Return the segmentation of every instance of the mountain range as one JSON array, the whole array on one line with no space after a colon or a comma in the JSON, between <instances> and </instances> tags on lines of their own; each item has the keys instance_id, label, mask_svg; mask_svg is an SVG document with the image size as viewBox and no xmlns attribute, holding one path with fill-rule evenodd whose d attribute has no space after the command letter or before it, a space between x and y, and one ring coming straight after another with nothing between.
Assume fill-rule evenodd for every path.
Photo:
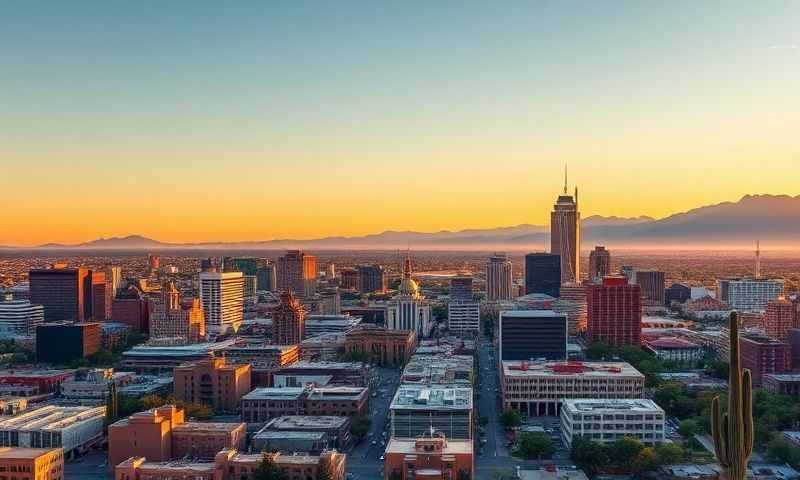
<instances>
[{"instance_id":1,"label":"mountain range","mask_svg":"<svg viewBox=\"0 0 800 480\"><path fill-rule=\"evenodd\" d=\"M701 207L659 219L644 216L632 218L589 216L582 220L583 249L587 249L596 243L616 248L692 249L713 248L752 248L758 239L766 248L796 248L800 243L800 196L776 195L747 195L735 202L727 202ZM520 250L543 251L549 249L549 226L522 224L517 226L437 232L391 231L355 237L340 236L306 240L292 239L234 242L167 243L137 235L99 239L79 244L70 245L50 243L34 248L41 249L199 249L221 248L236 249L284 249L288 248L325 249L387 249L406 248L438 250Z\"/></svg>"}]
</instances>

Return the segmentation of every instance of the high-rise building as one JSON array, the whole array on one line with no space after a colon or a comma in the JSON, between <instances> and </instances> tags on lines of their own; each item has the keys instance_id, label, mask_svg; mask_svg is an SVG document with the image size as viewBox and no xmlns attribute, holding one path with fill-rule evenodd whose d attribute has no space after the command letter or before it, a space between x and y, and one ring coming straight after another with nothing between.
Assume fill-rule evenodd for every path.
<instances>
[{"instance_id":1,"label":"high-rise building","mask_svg":"<svg viewBox=\"0 0 800 480\"><path fill-rule=\"evenodd\" d=\"M335 264L332 262L327 262L325 270L325 274L326 280L331 280L336 278L336 271Z\"/></svg>"},{"instance_id":2,"label":"high-rise building","mask_svg":"<svg viewBox=\"0 0 800 480\"><path fill-rule=\"evenodd\" d=\"M680 283L673 283L671 286L665 289L665 296L664 300L666 306L670 306L674 302L682 305L691 299L691 287Z\"/></svg>"},{"instance_id":3,"label":"high-rise building","mask_svg":"<svg viewBox=\"0 0 800 480\"><path fill-rule=\"evenodd\" d=\"M530 253L525 256L525 294L539 293L548 295L555 298L559 296L560 292L561 280L561 259L559 255L544 253Z\"/></svg>"},{"instance_id":4,"label":"high-rise building","mask_svg":"<svg viewBox=\"0 0 800 480\"><path fill-rule=\"evenodd\" d=\"M258 302L257 287L257 277L254 275L249 275L245 274L243 277L243 300L245 305L249 306L253 306Z\"/></svg>"},{"instance_id":5,"label":"high-rise building","mask_svg":"<svg viewBox=\"0 0 800 480\"><path fill-rule=\"evenodd\" d=\"M86 323L75 323L59 322L57 323L47 323L39 325L36 330L36 341L37 361L47 363L67 363L73 360L87 357L100 350L102 342L101 324L96 322Z\"/></svg>"},{"instance_id":6,"label":"high-rise building","mask_svg":"<svg viewBox=\"0 0 800 480\"><path fill-rule=\"evenodd\" d=\"M752 374L752 381L754 386L760 386L764 375L789 372L791 368L792 359L791 344L761 334L753 333L740 334L740 351L742 368L748 368Z\"/></svg>"},{"instance_id":7,"label":"high-rise building","mask_svg":"<svg viewBox=\"0 0 800 480\"><path fill-rule=\"evenodd\" d=\"M407 256L404 262L402 279L398 289L398 294L388 302L388 317L387 324L390 329L397 330L413 330L419 338L430 335L432 327L431 309L426 299L420 292L417 284L412 277L411 259Z\"/></svg>"},{"instance_id":8,"label":"high-rise building","mask_svg":"<svg viewBox=\"0 0 800 480\"><path fill-rule=\"evenodd\" d=\"M150 273L154 273L158 271L160 267L160 257L157 255L152 254L148 254L148 266Z\"/></svg>"},{"instance_id":9,"label":"high-rise building","mask_svg":"<svg viewBox=\"0 0 800 480\"><path fill-rule=\"evenodd\" d=\"M560 296L553 304L553 310L558 313L563 313L567 315L568 323L568 330L570 335L574 335L586 331L587 325L587 300L586 285L578 283L566 283L561 286L560 291Z\"/></svg>"},{"instance_id":10,"label":"high-rise building","mask_svg":"<svg viewBox=\"0 0 800 480\"><path fill-rule=\"evenodd\" d=\"M237 332L243 318L243 303L244 279L241 272L201 272L199 276L200 284L200 295L202 306L205 316L206 328L208 332L216 334L224 334L232 331Z\"/></svg>"},{"instance_id":11,"label":"high-rise building","mask_svg":"<svg viewBox=\"0 0 800 480\"><path fill-rule=\"evenodd\" d=\"M764 311L769 302L776 299L783 294L784 285L784 281L780 279L765 279L738 278L734 279L717 279L717 298L730 306L733 310L750 311Z\"/></svg>"},{"instance_id":12,"label":"high-rise building","mask_svg":"<svg viewBox=\"0 0 800 480\"><path fill-rule=\"evenodd\" d=\"M116 322L124 323L130 326L133 331L140 333L145 333L149 332L149 305L142 292L139 288L131 284L126 288L120 290L112 302L112 320Z\"/></svg>"},{"instance_id":13,"label":"high-rise building","mask_svg":"<svg viewBox=\"0 0 800 480\"><path fill-rule=\"evenodd\" d=\"M0 301L0 338L7 338L17 336L21 336L34 337L37 326L44 323L44 308L40 305L32 304L26 300L11 300L7 301Z\"/></svg>"},{"instance_id":14,"label":"high-rise building","mask_svg":"<svg viewBox=\"0 0 800 480\"><path fill-rule=\"evenodd\" d=\"M106 279L105 272L93 272L92 277L93 320L102 322L110 319L112 304L111 285Z\"/></svg>"},{"instance_id":15,"label":"high-rise building","mask_svg":"<svg viewBox=\"0 0 800 480\"><path fill-rule=\"evenodd\" d=\"M256 272L257 282L256 287L258 291L275 291L277 288L276 269L274 264L268 263L259 267Z\"/></svg>"},{"instance_id":16,"label":"high-rise building","mask_svg":"<svg viewBox=\"0 0 800 480\"><path fill-rule=\"evenodd\" d=\"M588 330L588 337L591 342L601 341L616 347L627 345L641 345L641 320L642 316L641 291L639 284L629 284L623 276L606 276L601 284L591 284L587 286Z\"/></svg>"},{"instance_id":17,"label":"high-rise building","mask_svg":"<svg viewBox=\"0 0 800 480\"><path fill-rule=\"evenodd\" d=\"M462 301L471 302L473 299L473 278L470 276L457 276L450 279L450 289L449 296L451 301Z\"/></svg>"},{"instance_id":18,"label":"high-rise building","mask_svg":"<svg viewBox=\"0 0 800 480\"><path fill-rule=\"evenodd\" d=\"M92 271L85 268L68 268L60 264L48 269L34 269L29 272L30 290L30 299L31 303L43 305L45 314L45 321L49 322L66 320L85 321L92 318Z\"/></svg>"},{"instance_id":19,"label":"high-rise building","mask_svg":"<svg viewBox=\"0 0 800 480\"><path fill-rule=\"evenodd\" d=\"M565 181L563 194L559 196L551 213L551 253L561 256L561 283L576 282L580 281L580 246L581 242L580 227L580 214L578 210L578 192L576 186L574 197L567 194L566 170L565 172Z\"/></svg>"},{"instance_id":20,"label":"high-rise building","mask_svg":"<svg viewBox=\"0 0 800 480\"><path fill-rule=\"evenodd\" d=\"M340 285L342 289L349 290L355 290L359 289L359 272L355 269L340 269L341 281Z\"/></svg>"},{"instance_id":21,"label":"high-rise building","mask_svg":"<svg viewBox=\"0 0 800 480\"><path fill-rule=\"evenodd\" d=\"M480 328L480 303L473 301L451 301L448 304L448 329L452 332L456 332L460 333L467 332L477 332Z\"/></svg>"},{"instance_id":22,"label":"high-rise building","mask_svg":"<svg viewBox=\"0 0 800 480\"><path fill-rule=\"evenodd\" d=\"M640 285L643 304L651 306L664 306L665 282L665 273L661 271L649 270L636 270L636 283Z\"/></svg>"},{"instance_id":23,"label":"high-rise building","mask_svg":"<svg viewBox=\"0 0 800 480\"><path fill-rule=\"evenodd\" d=\"M499 318L499 357L501 361L514 360L567 360L567 316L550 310L513 310L501 312Z\"/></svg>"},{"instance_id":24,"label":"high-rise building","mask_svg":"<svg viewBox=\"0 0 800 480\"><path fill-rule=\"evenodd\" d=\"M381 293L386 291L387 287L387 280L385 271L383 267L379 265L360 265L358 268L358 289L360 293L365 294L376 292Z\"/></svg>"},{"instance_id":25,"label":"high-rise building","mask_svg":"<svg viewBox=\"0 0 800 480\"><path fill-rule=\"evenodd\" d=\"M299 344L303 340L305 333L305 313L299 301L292 291L286 291L281 296L281 303L273 312L272 316L273 322L273 326L272 343L278 345L290 345Z\"/></svg>"},{"instance_id":26,"label":"high-rise building","mask_svg":"<svg viewBox=\"0 0 800 480\"><path fill-rule=\"evenodd\" d=\"M781 297L776 300L770 301L767 305L763 320L765 332L768 336L784 342L789 341L790 331L794 326L794 305L783 297Z\"/></svg>"},{"instance_id":27,"label":"high-rise building","mask_svg":"<svg viewBox=\"0 0 800 480\"><path fill-rule=\"evenodd\" d=\"M486 297L488 301L493 301L510 300L512 297L512 263L508 258L505 253L496 253L490 257L487 264L486 281Z\"/></svg>"},{"instance_id":28,"label":"high-rise building","mask_svg":"<svg viewBox=\"0 0 800 480\"><path fill-rule=\"evenodd\" d=\"M121 267L117 266L107 266L105 273L106 279L110 286L110 294L112 298L116 295L117 291L122 287L122 272Z\"/></svg>"},{"instance_id":29,"label":"high-rise building","mask_svg":"<svg viewBox=\"0 0 800 480\"><path fill-rule=\"evenodd\" d=\"M602 280L602 278L611 274L611 256L609 251L603 246L595 246L594 250L590 252L589 259L589 279L592 281L598 282Z\"/></svg>"},{"instance_id":30,"label":"high-rise building","mask_svg":"<svg viewBox=\"0 0 800 480\"><path fill-rule=\"evenodd\" d=\"M166 341L176 344L190 344L202 342L205 337L205 317L199 299L193 298L190 305L184 306L179 292L176 288L174 282L167 282L162 287L160 298L153 303L150 318L150 341Z\"/></svg>"},{"instance_id":31,"label":"high-rise building","mask_svg":"<svg viewBox=\"0 0 800 480\"><path fill-rule=\"evenodd\" d=\"M305 253L299 250L290 250L283 256L279 257L277 264L277 283L278 289L283 290L291 289L298 295L305 297L312 297L316 292L317 268L316 257Z\"/></svg>"}]
</instances>

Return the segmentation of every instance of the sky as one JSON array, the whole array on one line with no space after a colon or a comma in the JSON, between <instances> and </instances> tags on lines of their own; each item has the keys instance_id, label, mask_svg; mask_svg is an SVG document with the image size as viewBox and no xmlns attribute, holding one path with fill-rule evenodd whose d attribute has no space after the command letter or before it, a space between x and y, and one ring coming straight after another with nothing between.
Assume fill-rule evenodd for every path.
<instances>
[{"instance_id":1,"label":"sky","mask_svg":"<svg viewBox=\"0 0 800 480\"><path fill-rule=\"evenodd\" d=\"M525 1L287 2L121 1L40 2L11 0L0 3L0 193L4 202L0 245L33 245L49 242L75 243L102 237L138 234L170 242L256 240L369 234L389 229L427 231L548 223L550 209L563 184L563 167L568 164L570 188L579 185L582 215L662 216L755 193L800 194L797 174L800 163L800 3L783 1Z\"/></svg>"}]
</instances>

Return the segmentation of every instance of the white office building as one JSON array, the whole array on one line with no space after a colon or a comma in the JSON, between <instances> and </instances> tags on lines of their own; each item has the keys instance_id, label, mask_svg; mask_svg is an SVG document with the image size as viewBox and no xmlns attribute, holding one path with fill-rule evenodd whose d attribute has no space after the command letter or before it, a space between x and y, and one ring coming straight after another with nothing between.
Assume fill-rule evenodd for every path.
<instances>
[{"instance_id":1,"label":"white office building","mask_svg":"<svg viewBox=\"0 0 800 480\"><path fill-rule=\"evenodd\" d=\"M562 403L560 418L562 436L566 447L570 448L575 438L583 437L599 443L611 443L626 436L637 438L646 445L653 445L665 441L665 411L650 399L633 399L613 400L591 399L565 399Z\"/></svg>"},{"instance_id":2,"label":"white office building","mask_svg":"<svg viewBox=\"0 0 800 480\"><path fill-rule=\"evenodd\" d=\"M480 305L478 302L464 301L451 301L448 305L448 327L451 332L479 331L480 327Z\"/></svg>"},{"instance_id":3,"label":"white office building","mask_svg":"<svg viewBox=\"0 0 800 480\"><path fill-rule=\"evenodd\" d=\"M764 311L768 303L776 299L783 294L784 286L784 280L780 279L765 279L739 278L737 279L721 279L717 280L717 298L728 305L732 309L742 311Z\"/></svg>"},{"instance_id":4,"label":"white office building","mask_svg":"<svg viewBox=\"0 0 800 480\"><path fill-rule=\"evenodd\" d=\"M64 407L51 405L25 411L10 417L0 417L0 447L51 448L62 447L66 456L75 451L86 451L88 447L102 439L105 416L105 406L91 407Z\"/></svg>"},{"instance_id":5,"label":"white office building","mask_svg":"<svg viewBox=\"0 0 800 480\"><path fill-rule=\"evenodd\" d=\"M223 334L231 331L236 332L243 321L243 310L244 278L242 272L210 272L200 272L200 296L203 309L205 313L206 328L209 333L216 334Z\"/></svg>"},{"instance_id":6,"label":"white office building","mask_svg":"<svg viewBox=\"0 0 800 480\"><path fill-rule=\"evenodd\" d=\"M44 322L44 309L43 305L33 304L26 300L10 300L8 301L0 301L0 338L6 338L18 336L35 336L35 331L37 326Z\"/></svg>"}]
</instances>

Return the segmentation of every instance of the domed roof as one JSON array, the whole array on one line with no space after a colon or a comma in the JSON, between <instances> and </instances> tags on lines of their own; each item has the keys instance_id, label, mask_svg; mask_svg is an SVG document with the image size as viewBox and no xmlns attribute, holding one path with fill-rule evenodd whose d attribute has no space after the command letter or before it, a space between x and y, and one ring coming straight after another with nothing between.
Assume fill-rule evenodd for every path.
<instances>
[{"instance_id":1,"label":"domed roof","mask_svg":"<svg viewBox=\"0 0 800 480\"><path fill-rule=\"evenodd\" d=\"M414 296L419 293L419 288L416 282L409 276L402 279L398 289L400 294L406 295L410 295Z\"/></svg>"}]
</instances>

